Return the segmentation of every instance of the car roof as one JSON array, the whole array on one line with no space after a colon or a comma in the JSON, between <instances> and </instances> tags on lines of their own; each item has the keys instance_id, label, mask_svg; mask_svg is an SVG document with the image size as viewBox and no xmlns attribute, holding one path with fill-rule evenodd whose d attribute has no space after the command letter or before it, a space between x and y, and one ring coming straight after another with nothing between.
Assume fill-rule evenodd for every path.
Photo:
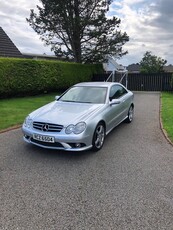
<instances>
[{"instance_id":1,"label":"car roof","mask_svg":"<svg viewBox=\"0 0 173 230\"><path fill-rule=\"evenodd\" d=\"M90 86L105 87L109 87L116 84L118 85L122 85L120 83L116 82L83 82L81 83L75 84L75 86Z\"/></svg>"}]
</instances>

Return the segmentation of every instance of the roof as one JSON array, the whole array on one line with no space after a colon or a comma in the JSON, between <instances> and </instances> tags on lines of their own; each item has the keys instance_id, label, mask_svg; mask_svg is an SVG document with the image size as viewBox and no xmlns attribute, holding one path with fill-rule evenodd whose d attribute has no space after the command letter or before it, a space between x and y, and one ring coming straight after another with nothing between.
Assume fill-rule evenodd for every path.
<instances>
[{"instance_id":1,"label":"roof","mask_svg":"<svg viewBox=\"0 0 173 230\"><path fill-rule=\"evenodd\" d=\"M129 73L139 73L140 71L140 64L136 63L138 64L132 64L128 66L127 67L127 71L128 69ZM173 65L169 64L171 65L165 66L163 68L166 73L167 72L172 72L173 74Z\"/></svg>"},{"instance_id":2,"label":"roof","mask_svg":"<svg viewBox=\"0 0 173 230\"><path fill-rule=\"evenodd\" d=\"M91 86L98 87L109 87L109 86L117 84L118 85L122 85L120 83L116 82L81 82L83 83L79 83L74 86L88 86L93 87Z\"/></svg>"},{"instance_id":3,"label":"roof","mask_svg":"<svg viewBox=\"0 0 173 230\"><path fill-rule=\"evenodd\" d=\"M137 62L137 64L132 64L128 66L127 65L127 70L130 72L140 72L140 66Z\"/></svg>"},{"instance_id":4,"label":"roof","mask_svg":"<svg viewBox=\"0 0 173 230\"><path fill-rule=\"evenodd\" d=\"M22 54L21 53L12 41L1 27L0 28L0 57L22 57Z\"/></svg>"},{"instance_id":5,"label":"roof","mask_svg":"<svg viewBox=\"0 0 173 230\"><path fill-rule=\"evenodd\" d=\"M127 71L126 67L125 67L122 65L117 63L117 62L116 58L110 55L108 55L107 58L107 62L105 63L103 63L103 67L106 72L113 71L119 72L122 73L126 73Z\"/></svg>"},{"instance_id":6,"label":"roof","mask_svg":"<svg viewBox=\"0 0 173 230\"><path fill-rule=\"evenodd\" d=\"M169 64L171 65L165 66L164 67L164 71L167 72L172 72L173 74L173 65Z\"/></svg>"},{"instance_id":7,"label":"roof","mask_svg":"<svg viewBox=\"0 0 173 230\"><path fill-rule=\"evenodd\" d=\"M56 60L60 60L56 57L58 56L53 55L41 54L27 53L22 53L22 54L24 58L37 59L45 59Z\"/></svg>"}]
</instances>

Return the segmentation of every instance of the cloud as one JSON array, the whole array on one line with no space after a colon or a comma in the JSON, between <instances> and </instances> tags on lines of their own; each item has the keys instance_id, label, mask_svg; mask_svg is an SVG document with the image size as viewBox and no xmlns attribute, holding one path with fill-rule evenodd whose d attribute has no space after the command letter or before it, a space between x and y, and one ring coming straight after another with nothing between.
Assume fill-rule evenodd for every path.
<instances>
[{"instance_id":1,"label":"cloud","mask_svg":"<svg viewBox=\"0 0 173 230\"><path fill-rule=\"evenodd\" d=\"M153 7L153 11L157 13L157 17L152 21L151 22L154 26L158 27L164 31L169 31L173 33L172 31L173 19L173 12L172 7L173 9L173 4L172 0L160 0L160 1L156 3L157 4Z\"/></svg>"},{"instance_id":2,"label":"cloud","mask_svg":"<svg viewBox=\"0 0 173 230\"><path fill-rule=\"evenodd\" d=\"M173 63L173 59L172 55L173 51L171 47L172 47L173 41L172 42L173 34L172 28L173 22L173 16L172 12L173 4L172 0L136 0L121 0L112 2L111 9L112 13L110 14L121 18L121 25L120 29L123 31L126 31L130 38L130 40L124 47L124 49L128 49L129 54L121 59L127 64L131 58L136 62L140 61L146 51L150 51L154 54L162 57L169 60L170 63Z\"/></svg>"}]
</instances>

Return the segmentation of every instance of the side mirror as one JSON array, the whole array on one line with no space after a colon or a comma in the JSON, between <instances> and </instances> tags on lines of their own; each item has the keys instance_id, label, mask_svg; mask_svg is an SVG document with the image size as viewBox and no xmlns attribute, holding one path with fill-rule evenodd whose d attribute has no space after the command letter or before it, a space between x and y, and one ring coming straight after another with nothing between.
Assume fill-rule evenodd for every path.
<instances>
[{"instance_id":1,"label":"side mirror","mask_svg":"<svg viewBox=\"0 0 173 230\"><path fill-rule=\"evenodd\" d=\"M55 100L58 100L60 96L55 96Z\"/></svg>"},{"instance_id":2,"label":"side mirror","mask_svg":"<svg viewBox=\"0 0 173 230\"><path fill-rule=\"evenodd\" d=\"M114 105L122 103L121 102L121 100L117 99L113 99L110 101L110 105Z\"/></svg>"}]
</instances>

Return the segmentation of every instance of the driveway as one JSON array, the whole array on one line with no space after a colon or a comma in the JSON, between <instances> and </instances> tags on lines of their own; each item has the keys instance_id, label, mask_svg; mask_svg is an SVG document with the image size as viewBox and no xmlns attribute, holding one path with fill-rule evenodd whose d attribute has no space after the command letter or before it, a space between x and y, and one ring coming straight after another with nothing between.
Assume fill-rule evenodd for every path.
<instances>
[{"instance_id":1,"label":"driveway","mask_svg":"<svg viewBox=\"0 0 173 230\"><path fill-rule=\"evenodd\" d=\"M54 230L160 230L173 230L173 148L164 137L160 128L159 119L159 109L160 93L135 93L135 120L130 124L122 124L114 130L106 139L105 144L101 151L94 153L90 151L82 153L72 153L47 150L26 144L22 140L22 134L20 129L15 130L0 134L0 219L0 230Z\"/></svg>"}]
</instances>

